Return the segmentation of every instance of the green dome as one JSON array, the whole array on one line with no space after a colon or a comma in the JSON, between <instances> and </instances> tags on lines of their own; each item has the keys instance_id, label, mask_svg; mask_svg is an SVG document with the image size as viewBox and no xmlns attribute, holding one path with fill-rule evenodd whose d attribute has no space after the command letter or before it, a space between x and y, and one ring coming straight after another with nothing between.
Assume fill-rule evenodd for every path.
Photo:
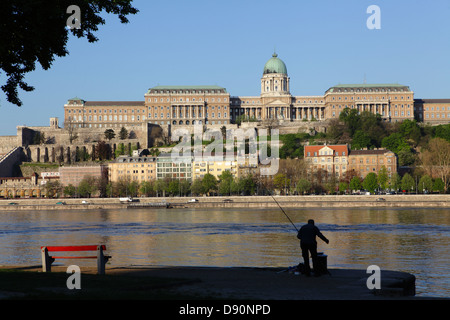
<instances>
[{"instance_id":1,"label":"green dome","mask_svg":"<svg viewBox=\"0 0 450 320\"><path fill-rule=\"evenodd\" d=\"M263 75L264 74L277 73L282 74L286 74L287 76L287 69L285 64L282 60L278 58L276 53L272 54L272 58L268 60L264 67Z\"/></svg>"}]
</instances>

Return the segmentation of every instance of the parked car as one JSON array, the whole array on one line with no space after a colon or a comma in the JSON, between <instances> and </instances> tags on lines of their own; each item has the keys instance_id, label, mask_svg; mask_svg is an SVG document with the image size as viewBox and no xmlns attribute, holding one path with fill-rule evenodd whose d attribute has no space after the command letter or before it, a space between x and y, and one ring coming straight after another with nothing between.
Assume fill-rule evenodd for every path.
<instances>
[{"instance_id":1,"label":"parked car","mask_svg":"<svg viewBox=\"0 0 450 320\"><path fill-rule=\"evenodd\" d=\"M66 205L66 202L61 201L59 202L55 203L58 205Z\"/></svg>"},{"instance_id":2,"label":"parked car","mask_svg":"<svg viewBox=\"0 0 450 320\"><path fill-rule=\"evenodd\" d=\"M90 204L88 201L84 200L82 200L82 204Z\"/></svg>"},{"instance_id":3,"label":"parked car","mask_svg":"<svg viewBox=\"0 0 450 320\"><path fill-rule=\"evenodd\" d=\"M196 199L192 199L188 200L189 203L198 202L198 200Z\"/></svg>"},{"instance_id":4,"label":"parked car","mask_svg":"<svg viewBox=\"0 0 450 320\"><path fill-rule=\"evenodd\" d=\"M224 199L223 202L233 202L233 200L231 199Z\"/></svg>"},{"instance_id":5,"label":"parked car","mask_svg":"<svg viewBox=\"0 0 450 320\"><path fill-rule=\"evenodd\" d=\"M387 201L383 198L377 198L376 201L381 201L379 202Z\"/></svg>"},{"instance_id":6,"label":"parked car","mask_svg":"<svg viewBox=\"0 0 450 320\"><path fill-rule=\"evenodd\" d=\"M18 203L12 202L10 203L8 204L10 205L18 205Z\"/></svg>"}]
</instances>

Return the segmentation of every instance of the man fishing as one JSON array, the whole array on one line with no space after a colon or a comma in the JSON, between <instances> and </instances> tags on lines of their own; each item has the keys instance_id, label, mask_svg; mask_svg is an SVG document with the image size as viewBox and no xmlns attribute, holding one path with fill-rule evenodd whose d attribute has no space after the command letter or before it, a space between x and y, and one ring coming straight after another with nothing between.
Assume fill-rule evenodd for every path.
<instances>
[{"instance_id":1,"label":"man fishing","mask_svg":"<svg viewBox=\"0 0 450 320\"><path fill-rule=\"evenodd\" d=\"M305 274L309 277L311 271L309 261L309 252L312 258L313 268L316 272L318 266L317 261L317 248L316 235L321 239L328 244L329 240L321 233L318 227L314 225L314 219L309 219L307 224L301 227L297 234L297 238L300 239L300 246L302 251L302 255L304 260L305 270ZM319 275L315 273L316 276Z\"/></svg>"}]
</instances>

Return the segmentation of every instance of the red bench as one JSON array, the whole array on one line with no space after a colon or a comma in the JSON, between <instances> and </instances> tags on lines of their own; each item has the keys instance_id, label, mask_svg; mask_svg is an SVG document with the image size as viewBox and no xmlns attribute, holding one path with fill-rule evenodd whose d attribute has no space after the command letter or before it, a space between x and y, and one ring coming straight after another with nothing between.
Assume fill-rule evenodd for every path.
<instances>
[{"instance_id":1,"label":"red bench","mask_svg":"<svg viewBox=\"0 0 450 320\"><path fill-rule=\"evenodd\" d=\"M97 259L97 264L98 274L105 274L105 263L112 257L104 255L104 250L106 250L106 245L85 245L83 246L45 246L41 247L42 266L43 272L51 272L51 266L55 259ZM79 256L50 256L48 252L84 252L91 251L95 251L98 253L94 256L85 256L87 255Z\"/></svg>"}]
</instances>

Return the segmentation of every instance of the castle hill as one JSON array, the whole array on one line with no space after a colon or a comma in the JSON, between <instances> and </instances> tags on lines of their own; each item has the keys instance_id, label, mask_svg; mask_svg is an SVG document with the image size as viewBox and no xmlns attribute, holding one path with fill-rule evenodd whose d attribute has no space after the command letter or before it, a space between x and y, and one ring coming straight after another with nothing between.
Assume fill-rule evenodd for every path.
<instances>
[{"instance_id":1,"label":"castle hill","mask_svg":"<svg viewBox=\"0 0 450 320\"><path fill-rule=\"evenodd\" d=\"M450 99L417 98L408 86L394 83L376 84L339 84L327 89L322 96L298 96L290 93L290 79L286 65L275 52L267 61L262 70L259 96L233 96L224 88L216 85L156 86L148 89L141 101L86 101L81 98L70 98L60 107L65 109L63 123L56 117L51 117L49 126L17 126L17 136L0 136L0 197L9 210L13 204L45 203L83 204L79 198L91 198L91 203L117 205L124 205L116 198L143 199L148 202L186 203L190 198L200 197L205 202L226 205L272 202L261 200L264 195L294 196L298 199L310 199L314 196L334 195L333 202L346 199L377 206L389 205L390 201L400 201L400 195L420 195L420 201L436 199L435 206L448 200L450 168ZM172 151L181 145L186 140L193 153L181 161L175 161ZM276 170L269 173L267 162L260 161L262 149L272 161L276 160ZM233 136L233 132L250 132L254 138ZM242 196L259 197L257 201L238 201ZM235 202L220 203L224 198L234 197ZM194 157L195 150L200 151L200 156ZM189 205L201 205L194 200Z\"/></svg>"}]
</instances>

